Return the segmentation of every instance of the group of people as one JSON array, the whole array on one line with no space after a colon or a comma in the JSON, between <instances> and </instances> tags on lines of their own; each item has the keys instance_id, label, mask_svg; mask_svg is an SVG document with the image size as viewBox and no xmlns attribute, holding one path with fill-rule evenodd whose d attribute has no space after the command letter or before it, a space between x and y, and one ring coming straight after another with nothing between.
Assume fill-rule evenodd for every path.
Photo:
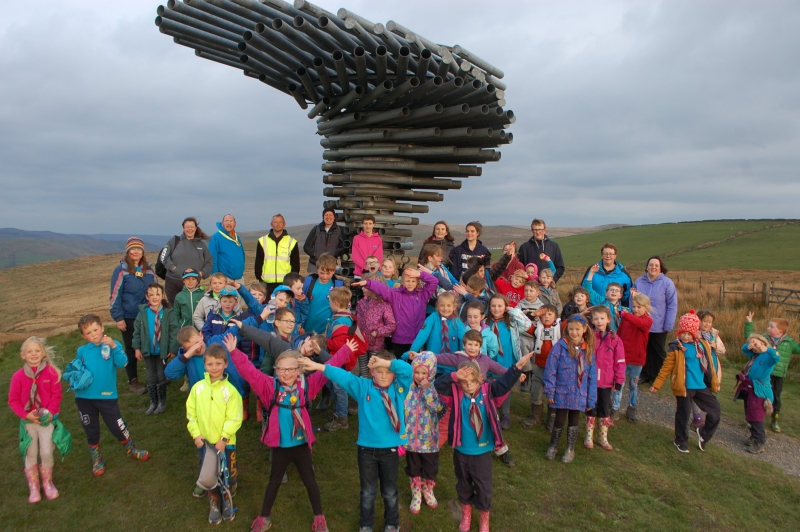
<instances>
[{"instance_id":1,"label":"group of people","mask_svg":"<svg viewBox=\"0 0 800 532\"><path fill-rule=\"evenodd\" d=\"M254 284L244 286L245 255L233 215L226 215L209 241L193 217L183 221L183 234L168 241L154 266L147 262L142 241L132 236L111 281L111 316L124 336L122 344L107 337L100 316L84 315L77 326L87 342L62 373L52 362L52 349L41 338L29 338L21 347L22 368L12 378L8 404L20 418L30 503L59 496L52 480L54 449L66 429L59 418L63 378L74 392L95 475L106 471L99 445L100 417L131 458L146 461L150 453L134 445L118 404L117 369L125 368L131 393L149 392L148 416L166 411L168 380L184 381L188 434L198 451L200 466L192 495L209 499L209 523L234 520L239 471L236 432L250 417L250 398L254 398L256 419L263 424L261 441L271 449L272 468L261 509L250 530L261 532L272 527L271 511L289 464L294 463L312 504L314 532L328 531L310 452L316 440L309 411L318 395L317 410L334 409L323 429L332 432L349 429L348 417L357 416L361 532L373 531L378 488L384 501L384 532L399 531L398 470L403 456L411 490L410 513L439 506L435 494L441 447L451 446L462 532L470 531L473 508L478 510L479 531L490 530L493 455L508 467L515 463L503 433L511 428L511 389L530 394L531 413L522 426L545 425L551 436L544 458L554 460L566 430L565 463L572 463L584 413L584 448L612 449L608 431L618 421L624 387L629 387L625 417L635 423L639 385L656 393L669 378L677 401L674 445L687 454L689 424L695 424L700 451L713 436L720 419L718 400L725 348L708 310L677 317L677 291L660 257L649 258L646 272L634 281L616 258L617 248L608 242L563 305L556 285L566 269L558 244L547 237L545 222L533 219L531 239L518 247L511 241L496 262L479 238L483 227L475 221L466 226L466 239L457 246L446 222L438 222L420 252L417 266L400 267L391 255L385 256L373 216L366 216L349 252L357 275L352 281L336 278L337 260L344 252L332 209L327 209L304 243L312 274L301 276L298 244L286 231L282 215L273 216L270 232L258 240ZM763 420L771 413L776 432L782 383L791 354L800 353L800 345L786 335L787 321L771 318L766 335L755 334L752 313L745 323L747 364L737 376L737 398L743 399L750 429L749 451L762 452L766 437ZM145 362L147 386L138 383L137 361ZM665 341L677 322L679 330L667 349Z\"/></svg>"}]
</instances>

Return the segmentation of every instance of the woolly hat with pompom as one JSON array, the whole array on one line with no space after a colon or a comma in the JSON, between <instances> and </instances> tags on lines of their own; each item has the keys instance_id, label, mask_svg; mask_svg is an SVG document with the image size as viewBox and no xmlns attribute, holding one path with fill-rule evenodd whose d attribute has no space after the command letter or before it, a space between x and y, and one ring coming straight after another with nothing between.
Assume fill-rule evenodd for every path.
<instances>
[{"instance_id":1,"label":"woolly hat with pompom","mask_svg":"<svg viewBox=\"0 0 800 532\"><path fill-rule=\"evenodd\" d=\"M678 330L675 337L679 337L682 333L688 333L692 335L695 340L697 340L700 324L700 319L696 314L694 308L681 317L679 321Z\"/></svg>"}]
</instances>

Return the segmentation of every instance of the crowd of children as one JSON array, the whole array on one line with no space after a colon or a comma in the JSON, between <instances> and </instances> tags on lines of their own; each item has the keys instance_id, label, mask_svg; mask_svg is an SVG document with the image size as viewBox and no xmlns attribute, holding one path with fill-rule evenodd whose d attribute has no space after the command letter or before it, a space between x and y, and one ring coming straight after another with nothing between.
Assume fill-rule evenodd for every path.
<instances>
[{"instance_id":1,"label":"crowd of children","mask_svg":"<svg viewBox=\"0 0 800 532\"><path fill-rule=\"evenodd\" d=\"M209 498L209 523L234 520L239 471L236 432L249 417L249 398L255 396L256 416L263 426L261 442L271 449L272 467L261 508L250 530L262 532L272 527L272 510L289 464L294 464L306 488L313 513L312 531L328 531L311 455L316 439L309 410L319 394L318 411L334 406L331 420L322 427L329 432L349 429L348 416L358 416L357 459L360 481L360 532L373 531L378 490L384 502L384 532L399 531L398 470L403 455L411 489L410 513L438 506L435 490L443 443L451 446L462 532L470 531L473 506L479 511L479 531L490 530L493 453L507 466L515 464L502 433L511 428L511 391L517 383L530 397L531 411L522 426L545 425L551 437L544 458L555 460L566 424L565 464L574 461L582 413L585 417L584 447L611 450L609 430L619 418L623 389L628 388L625 417L635 424L639 382L652 323L649 297L630 289L630 308L621 305L627 287L611 281L600 295L591 283L600 266L591 266L582 285L573 288L565 305L558 296L553 262L542 252L540 265L520 263L513 241L496 264L480 241L481 224L469 223L465 242L455 247L446 223L440 221L421 251L418 266L399 269L392 256L384 258L374 219L368 215L352 246L358 280L348 284L336 277L337 259L326 253L316 257L316 273L304 277L291 272L270 294L260 282L247 288L217 272L209 277L206 292L195 269L183 271L184 288L170 308L161 285L148 278L138 314L124 313L112 285L112 316L129 330L136 359L145 363L150 404L144 415L159 415L167 409L167 380L185 380L187 428L199 455L199 472L192 496ZM54 448L64 451L69 434L61 420L62 379L70 384L87 441L94 476L106 472L100 448L100 417L133 460L147 460L150 453L135 446L119 409L116 371L132 362L119 343L106 336L101 318L86 314L77 325L86 342L61 374L44 339L29 338L20 349L23 367L12 376L8 404L18 417L30 503L60 495L53 482ZM695 425L700 451L714 435L720 420L719 392L725 347L714 325L714 313L706 310L683 315L668 355L650 391L657 392L668 379L677 402L674 445L687 454L690 422ZM771 429L777 433L783 382L791 355L800 353L800 345L786 335L787 320L771 319L766 334L755 334L752 312L745 321L747 364L736 377L736 400L742 399L749 428L748 451L762 453L766 441L765 420L771 416ZM122 262L115 276L121 284L130 266ZM130 281L142 283L143 273L136 271Z\"/></svg>"}]
</instances>

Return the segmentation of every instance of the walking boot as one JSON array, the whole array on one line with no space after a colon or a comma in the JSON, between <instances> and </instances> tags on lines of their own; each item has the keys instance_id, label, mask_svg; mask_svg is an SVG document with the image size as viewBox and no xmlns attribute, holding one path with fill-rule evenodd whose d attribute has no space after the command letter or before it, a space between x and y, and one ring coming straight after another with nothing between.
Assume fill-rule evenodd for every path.
<instances>
[{"instance_id":1,"label":"walking boot","mask_svg":"<svg viewBox=\"0 0 800 532\"><path fill-rule=\"evenodd\" d=\"M323 429L324 429L330 432L335 432L339 430L348 429L349 427L347 416L338 416L334 414L334 419L323 425Z\"/></svg>"},{"instance_id":2,"label":"walking boot","mask_svg":"<svg viewBox=\"0 0 800 532\"><path fill-rule=\"evenodd\" d=\"M543 404L531 404L531 416L525 419L521 422L523 427L528 428L537 425L541 423L541 417Z\"/></svg>"},{"instance_id":3,"label":"walking boot","mask_svg":"<svg viewBox=\"0 0 800 532\"><path fill-rule=\"evenodd\" d=\"M579 426L570 426L567 430L567 447L565 452L562 458L562 463L570 463L573 461L575 454L574 449L578 438Z\"/></svg>"},{"instance_id":4,"label":"walking boot","mask_svg":"<svg viewBox=\"0 0 800 532\"><path fill-rule=\"evenodd\" d=\"M596 417L587 416L586 425L586 433L584 441L584 447L588 449L593 449L594 445L593 440L595 424Z\"/></svg>"},{"instance_id":5,"label":"walking boot","mask_svg":"<svg viewBox=\"0 0 800 532\"><path fill-rule=\"evenodd\" d=\"M259 400L261 399L257 399L256 404L256 418L257 422L263 422L263 403Z\"/></svg>"},{"instance_id":6,"label":"walking boot","mask_svg":"<svg viewBox=\"0 0 800 532\"><path fill-rule=\"evenodd\" d=\"M89 445L89 448L92 461L92 474L95 476L99 476L105 473L104 461L99 449L99 444L94 445Z\"/></svg>"},{"instance_id":7,"label":"walking boot","mask_svg":"<svg viewBox=\"0 0 800 532\"><path fill-rule=\"evenodd\" d=\"M40 471L42 487L46 497L49 501L55 499L59 497L59 493L57 489L54 485L52 481L53 467L45 468L44 466L40 466Z\"/></svg>"},{"instance_id":8,"label":"walking boot","mask_svg":"<svg viewBox=\"0 0 800 532\"><path fill-rule=\"evenodd\" d=\"M429 480L423 480L421 488L423 497L427 505L431 508L438 508L438 502L434 494L434 490L436 483L434 480L427 479Z\"/></svg>"},{"instance_id":9,"label":"walking boot","mask_svg":"<svg viewBox=\"0 0 800 532\"><path fill-rule=\"evenodd\" d=\"M554 460L558 449L563 429L564 428L553 428L551 434L551 438L549 446L546 452L545 458L548 460Z\"/></svg>"},{"instance_id":10,"label":"walking boot","mask_svg":"<svg viewBox=\"0 0 800 532\"><path fill-rule=\"evenodd\" d=\"M242 417L242 421L247 421L249 418L249 396L248 398L244 398L242 401L243 405Z\"/></svg>"},{"instance_id":11,"label":"walking boot","mask_svg":"<svg viewBox=\"0 0 800 532\"><path fill-rule=\"evenodd\" d=\"M553 429L555 421L556 415L556 411L548 406L547 417L547 423L546 428L549 433L551 433Z\"/></svg>"},{"instance_id":12,"label":"walking boot","mask_svg":"<svg viewBox=\"0 0 800 532\"><path fill-rule=\"evenodd\" d=\"M152 415L158 407L158 397L157 386L153 385L154 386L147 386L147 390L149 394L150 400L150 404L148 408L145 413L146 416Z\"/></svg>"},{"instance_id":13,"label":"walking boot","mask_svg":"<svg viewBox=\"0 0 800 532\"><path fill-rule=\"evenodd\" d=\"M471 528L472 506L468 505L461 504L461 508L462 512L459 528L459 532L469 532Z\"/></svg>"},{"instance_id":14,"label":"walking boot","mask_svg":"<svg viewBox=\"0 0 800 532\"><path fill-rule=\"evenodd\" d=\"M147 391L146 387L139 382L138 378L135 378L129 381L129 388L132 393L139 395L143 394Z\"/></svg>"},{"instance_id":15,"label":"walking boot","mask_svg":"<svg viewBox=\"0 0 800 532\"><path fill-rule=\"evenodd\" d=\"M420 477L413 477L410 482L411 490L411 501L409 509L410 513L414 514L418 514L420 511L422 501L421 486L421 482L422 482Z\"/></svg>"},{"instance_id":16,"label":"walking boot","mask_svg":"<svg viewBox=\"0 0 800 532\"><path fill-rule=\"evenodd\" d=\"M603 449L608 450L613 450L613 447L609 444L608 439L608 429L611 424L611 420L608 418L603 418L600 420L599 435L599 444Z\"/></svg>"},{"instance_id":17,"label":"walking boot","mask_svg":"<svg viewBox=\"0 0 800 532\"><path fill-rule=\"evenodd\" d=\"M626 415L629 421L633 423L637 423L638 422L638 418L636 412L636 407L634 406L629 406L626 411Z\"/></svg>"},{"instance_id":18,"label":"walking boot","mask_svg":"<svg viewBox=\"0 0 800 532\"><path fill-rule=\"evenodd\" d=\"M480 513L479 532L489 532L490 530L489 524L490 518L490 512L481 510Z\"/></svg>"},{"instance_id":19,"label":"walking boot","mask_svg":"<svg viewBox=\"0 0 800 532\"><path fill-rule=\"evenodd\" d=\"M162 384L157 386L158 405L153 414L158 415L164 413L166 409L167 384Z\"/></svg>"},{"instance_id":20,"label":"walking boot","mask_svg":"<svg viewBox=\"0 0 800 532\"><path fill-rule=\"evenodd\" d=\"M129 438L121 442L128 456L136 460L142 461L146 461L150 457L150 453L146 450L142 450L136 447L130 438Z\"/></svg>"},{"instance_id":21,"label":"walking boot","mask_svg":"<svg viewBox=\"0 0 800 532\"><path fill-rule=\"evenodd\" d=\"M208 520L210 524L216 525L222 522L221 503L221 497L216 489L208 491L210 508L209 513Z\"/></svg>"},{"instance_id":22,"label":"walking boot","mask_svg":"<svg viewBox=\"0 0 800 532\"><path fill-rule=\"evenodd\" d=\"M779 414L777 413L773 413L772 417L772 421L770 427L773 432L780 433L781 429L778 423Z\"/></svg>"},{"instance_id":23,"label":"walking boot","mask_svg":"<svg viewBox=\"0 0 800 532\"><path fill-rule=\"evenodd\" d=\"M28 468L23 469L25 474L29 489L29 494L28 503L35 503L41 501L39 472L36 463Z\"/></svg>"}]
</instances>

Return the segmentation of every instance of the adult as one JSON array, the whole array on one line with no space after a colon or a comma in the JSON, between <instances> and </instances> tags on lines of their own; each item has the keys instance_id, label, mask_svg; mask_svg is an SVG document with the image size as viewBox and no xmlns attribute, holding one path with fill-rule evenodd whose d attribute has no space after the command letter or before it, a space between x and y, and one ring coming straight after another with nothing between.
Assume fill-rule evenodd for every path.
<instances>
[{"instance_id":1,"label":"adult","mask_svg":"<svg viewBox=\"0 0 800 532\"><path fill-rule=\"evenodd\" d=\"M454 242L454 238L450 232L448 224L444 221L437 221L434 225L431 235L425 239L421 247L424 248L426 244L436 244L442 248L442 257L448 262L452 251L455 246ZM418 263L422 263L422 249L421 249L418 259Z\"/></svg>"},{"instance_id":2,"label":"adult","mask_svg":"<svg viewBox=\"0 0 800 532\"><path fill-rule=\"evenodd\" d=\"M631 278L624 266L616 260L618 251L616 246L611 243L605 243L601 249L601 261L597 263L600 269L593 276L591 281L593 290L600 294L604 294L609 283L615 282L621 285L623 289L622 305L629 307L630 289L633 283ZM594 265L590 265L587 269L583 279L585 281Z\"/></svg>"},{"instance_id":3,"label":"adult","mask_svg":"<svg viewBox=\"0 0 800 532\"><path fill-rule=\"evenodd\" d=\"M110 313L122 335L128 362L125 368L131 393L142 394L147 390L138 380L137 361L132 343L134 332L134 323L139 311L139 306L147 302L146 298L147 286L156 281L154 271L147 262L145 255L144 243L137 237L130 237L127 241L125 255L113 272L111 279L110 302Z\"/></svg>"},{"instance_id":4,"label":"adult","mask_svg":"<svg viewBox=\"0 0 800 532\"><path fill-rule=\"evenodd\" d=\"M678 309L678 302L677 293L674 283L666 275L668 270L659 256L654 256L648 259L645 274L635 280L633 284L633 289L650 297L651 307L650 313L653 321L649 336L647 348L646 361L639 379L639 383L652 383L658 375L666 356L666 351L665 347L667 335L674 327Z\"/></svg>"},{"instance_id":5,"label":"adult","mask_svg":"<svg viewBox=\"0 0 800 532\"><path fill-rule=\"evenodd\" d=\"M241 240L236 231L236 221L233 215L226 213L221 222L217 222L217 232L210 238L209 249L213 258L213 266L212 273L221 273L227 276L231 281L242 282L245 266L245 251Z\"/></svg>"},{"instance_id":6,"label":"adult","mask_svg":"<svg viewBox=\"0 0 800 532\"><path fill-rule=\"evenodd\" d=\"M451 250L449 258L450 261L449 268L454 277L460 282L462 274L469 268L468 260L473 257L478 257L479 261L483 261L484 265L488 267L491 259L491 252L482 243L479 238L482 232L482 225L478 222L469 222L465 228L465 240L459 245Z\"/></svg>"},{"instance_id":7,"label":"adult","mask_svg":"<svg viewBox=\"0 0 800 532\"><path fill-rule=\"evenodd\" d=\"M317 271L316 266L316 261L322 254L327 253L337 258L344 254L345 248L341 232L338 225L335 223L336 219L335 211L331 208L325 208L322 214L323 221L310 231L304 244L303 250L309 257L308 273L314 273Z\"/></svg>"},{"instance_id":8,"label":"adult","mask_svg":"<svg viewBox=\"0 0 800 532\"><path fill-rule=\"evenodd\" d=\"M255 277L267 285L267 300L269 300L274 289L282 283L285 275L292 272L299 273L300 269L300 263L299 248L296 240L285 231L286 222L282 214L277 214L272 217L271 224L271 229L268 234L259 238L257 243L254 269Z\"/></svg>"},{"instance_id":9,"label":"adult","mask_svg":"<svg viewBox=\"0 0 800 532\"><path fill-rule=\"evenodd\" d=\"M549 239L546 234L546 223L540 219L534 219L531 224L531 231L533 236L526 242L521 245L517 253L518 259L525 265L532 263L536 265L539 272L549 268L549 264L540 255L547 255L552 260L556 269L554 276L554 281L558 281L565 271L565 266L559 245L555 242Z\"/></svg>"},{"instance_id":10,"label":"adult","mask_svg":"<svg viewBox=\"0 0 800 532\"><path fill-rule=\"evenodd\" d=\"M161 261L164 265L166 270L165 285L165 294L171 306L176 296L183 288L183 273L190 268L197 271L201 280L210 276L213 268L213 257L209 250L206 242L208 237L199 226L195 217L186 217L182 224L183 232L177 241L170 240L161 252Z\"/></svg>"}]
</instances>

